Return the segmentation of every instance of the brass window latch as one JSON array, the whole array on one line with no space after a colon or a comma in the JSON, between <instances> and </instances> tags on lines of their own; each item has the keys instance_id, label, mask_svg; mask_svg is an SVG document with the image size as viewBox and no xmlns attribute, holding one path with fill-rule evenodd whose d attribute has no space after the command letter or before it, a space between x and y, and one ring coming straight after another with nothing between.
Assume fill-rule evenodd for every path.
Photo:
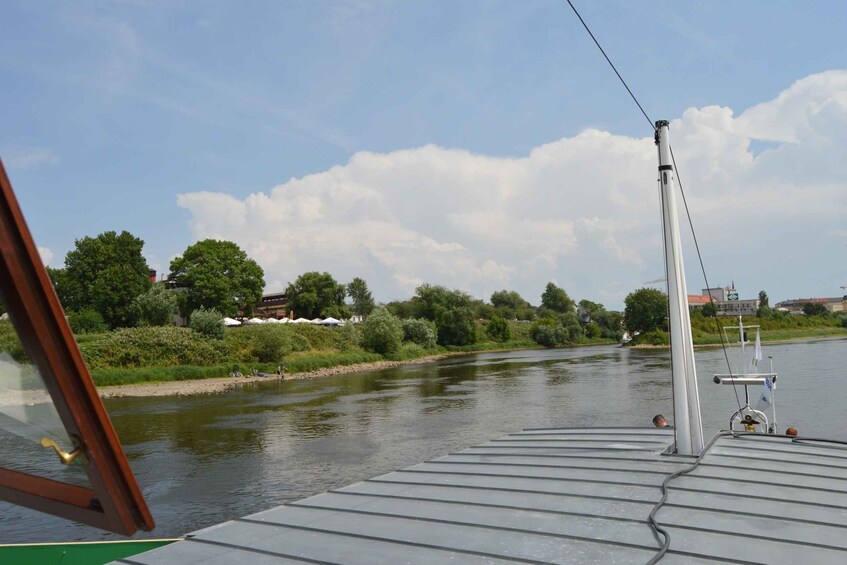
<instances>
[{"instance_id":1,"label":"brass window latch","mask_svg":"<svg viewBox=\"0 0 847 565\"><path fill-rule=\"evenodd\" d=\"M41 445L46 448L53 448L63 464L68 465L80 456L84 454L84 447L79 440L75 436L72 439L75 448L70 452L64 450L52 439L46 437L41 439Z\"/></svg>"}]
</instances>

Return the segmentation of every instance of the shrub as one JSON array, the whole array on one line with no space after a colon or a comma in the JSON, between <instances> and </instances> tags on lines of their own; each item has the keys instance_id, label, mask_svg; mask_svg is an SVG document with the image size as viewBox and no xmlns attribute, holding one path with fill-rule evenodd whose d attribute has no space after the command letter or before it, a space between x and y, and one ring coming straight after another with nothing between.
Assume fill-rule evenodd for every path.
<instances>
[{"instance_id":1,"label":"shrub","mask_svg":"<svg viewBox=\"0 0 847 565\"><path fill-rule=\"evenodd\" d=\"M585 327L585 333L586 337L592 339L601 337L602 331L599 325L593 322L589 322Z\"/></svg>"},{"instance_id":2,"label":"shrub","mask_svg":"<svg viewBox=\"0 0 847 565\"><path fill-rule=\"evenodd\" d=\"M84 308L75 312L69 312L67 316L70 327L75 334L100 333L107 331L108 327L104 319L101 314L92 308Z\"/></svg>"},{"instance_id":3,"label":"shrub","mask_svg":"<svg viewBox=\"0 0 847 565\"><path fill-rule=\"evenodd\" d=\"M433 348L436 344L437 330L434 323L428 321L423 319L407 319L402 321L403 335L403 340L416 344L424 348L429 349Z\"/></svg>"},{"instance_id":4,"label":"shrub","mask_svg":"<svg viewBox=\"0 0 847 565\"><path fill-rule=\"evenodd\" d=\"M260 362L273 362L281 360L283 356L286 343L286 335L285 328L276 327L272 325L257 326L252 337L252 351L254 358Z\"/></svg>"},{"instance_id":5,"label":"shrub","mask_svg":"<svg viewBox=\"0 0 847 565\"><path fill-rule=\"evenodd\" d=\"M223 358L222 352L215 342L205 338L190 329L170 326L120 329L105 335L102 339L82 344L81 350L91 368L145 367L163 367L177 365L190 365L205 366L219 364Z\"/></svg>"},{"instance_id":6,"label":"shrub","mask_svg":"<svg viewBox=\"0 0 847 565\"><path fill-rule=\"evenodd\" d=\"M551 347L560 346L575 342L581 335L581 327L577 321L575 314L568 313L561 315L557 318L550 317L541 319L533 324L530 333L533 340L540 345L547 347Z\"/></svg>"},{"instance_id":7,"label":"shrub","mask_svg":"<svg viewBox=\"0 0 847 565\"><path fill-rule=\"evenodd\" d=\"M492 340L503 343L507 341L511 338L509 325L505 319L499 316L494 315L486 327L486 333Z\"/></svg>"},{"instance_id":8,"label":"shrub","mask_svg":"<svg viewBox=\"0 0 847 565\"><path fill-rule=\"evenodd\" d=\"M398 318L389 313L384 307L376 308L362 325L362 344L367 349L384 355L395 353L399 350L402 342L403 334L402 324Z\"/></svg>"},{"instance_id":9,"label":"shrub","mask_svg":"<svg viewBox=\"0 0 847 565\"><path fill-rule=\"evenodd\" d=\"M4 320L0 322L0 353L7 352L15 360L19 362L28 362L28 360L16 331L10 320Z\"/></svg>"},{"instance_id":10,"label":"shrub","mask_svg":"<svg viewBox=\"0 0 847 565\"><path fill-rule=\"evenodd\" d=\"M152 286L147 292L136 297L133 302L137 317L140 325L145 325L160 326L173 324L176 315L178 311L177 298L176 292L166 289L164 285L160 283Z\"/></svg>"},{"instance_id":11,"label":"shrub","mask_svg":"<svg viewBox=\"0 0 847 565\"><path fill-rule=\"evenodd\" d=\"M190 314L189 327L196 332L207 337L218 339L223 339L224 335L223 317L216 309L209 309L199 308Z\"/></svg>"},{"instance_id":12,"label":"shrub","mask_svg":"<svg viewBox=\"0 0 847 565\"><path fill-rule=\"evenodd\" d=\"M547 347L555 347L557 344L557 338L554 326L546 324L539 324L533 328L531 334L534 341L540 345Z\"/></svg>"},{"instance_id":13,"label":"shrub","mask_svg":"<svg viewBox=\"0 0 847 565\"><path fill-rule=\"evenodd\" d=\"M337 347L341 351L348 351L357 348L361 345L361 340L362 338L360 329L357 324L348 323L336 331L339 338Z\"/></svg>"}]
</instances>

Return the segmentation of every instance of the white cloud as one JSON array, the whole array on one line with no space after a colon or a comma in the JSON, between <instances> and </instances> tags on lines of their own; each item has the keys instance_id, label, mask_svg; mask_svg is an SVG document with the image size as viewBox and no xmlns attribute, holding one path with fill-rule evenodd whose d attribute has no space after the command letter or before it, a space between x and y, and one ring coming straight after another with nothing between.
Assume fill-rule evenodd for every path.
<instances>
[{"instance_id":1,"label":"white cloud","mask_svg":"<svg viewBox=\"0 0 847 565\"><path fill-rule=\"evenodd\" d=\"M651 136L637 139L592 129L534 148L528 155L514 158L496 158L430 145L383 154L359 151L347 164L280 184L266 193L255 193L242 200L226 194L202 192L179 195L178 205L190 211L195 237L233 239L263 266L274 290L308 270L330 271L341 283L362 275L380 299L406 298L420 282L449 285L486 298L497 288L516 289L536 304L546 282L555 279L575 297L607 301L617 308L626 294L663 270L656 176L656 151ZM847 207L844 187L847 177L841 166L847 143L847 72L833 71L801 79L773 99L735 115L731 109L717 106L689 109L671 125L672 141L701 243L725 244L728 238L752 240L766 249L769 230L789 222L799 226L843 217ZM749 150L753 138L781 142L756 156ZM718 265L719 276L742 277L736 270L724 274L727 265ZM689 279L696 264L689 258Z\"/></svg>"},{"instance_id":2,"label":"white cloud","mask_svg":"<svg viewBox=\"0 0 847 565\"><path fill-rule=\"evenodd\" d=\"M37 249L42 261L45 266L49 265L54 257L53 251L46 247L37 246Z\"/></svg>"},{"instance_id":3,"label":"white cloud","mask_svg":"<svg viewBox=\"0 0 847 565\"><path fill-rule=\"evenodd\" d=\"M46 166L50 166L58 163L59 159L50 149L43 148L12 146L3 149L0 153L4 164L9 170L24 171L35 170Z\"/></svg>"}]
</instances>

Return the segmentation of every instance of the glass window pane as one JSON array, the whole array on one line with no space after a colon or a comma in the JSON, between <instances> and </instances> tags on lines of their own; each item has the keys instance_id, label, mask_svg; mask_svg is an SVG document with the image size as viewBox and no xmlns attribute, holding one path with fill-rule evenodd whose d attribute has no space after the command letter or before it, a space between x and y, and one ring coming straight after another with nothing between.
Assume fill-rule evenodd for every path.
<instances>
[{"instance_id":1,"label":"glass window pane","mask_svg":"<svg viewBox=\"0 0 847 565\"><path fill-rule=\"evenodd\" d=\"M42 440L51 440L63 450L70 451L74 450L73 442L68 436L37 369L31 362L21 346L15 330L10 320L0 320L0 467L82 486L90 486L84 467L79 460L64 465L53 448L42 446Z\"/></svg>"}]
</instances>

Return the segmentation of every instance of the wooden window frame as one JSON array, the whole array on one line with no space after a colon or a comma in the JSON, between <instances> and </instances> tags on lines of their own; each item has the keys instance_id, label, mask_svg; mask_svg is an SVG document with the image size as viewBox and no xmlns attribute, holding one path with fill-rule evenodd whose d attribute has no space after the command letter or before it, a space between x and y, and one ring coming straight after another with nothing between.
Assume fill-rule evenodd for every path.
<instances>
[{"instance_id":1,"label":"wooden window frame","mask_svg":"<svg viewBox=\"0 0 847 565\"><path fill-rule=\"evenodd\" d=\"M3 165L0 160L0 290L10 318L18 333L24 349L39 372L69 437L78 441L86 458L82 461L92 488L73 485L0 467L0 499L124 535L131 535L139 529L153 530L154 522L65 317L63 310L26 224Z\"/></svg>"}]
</instances>

